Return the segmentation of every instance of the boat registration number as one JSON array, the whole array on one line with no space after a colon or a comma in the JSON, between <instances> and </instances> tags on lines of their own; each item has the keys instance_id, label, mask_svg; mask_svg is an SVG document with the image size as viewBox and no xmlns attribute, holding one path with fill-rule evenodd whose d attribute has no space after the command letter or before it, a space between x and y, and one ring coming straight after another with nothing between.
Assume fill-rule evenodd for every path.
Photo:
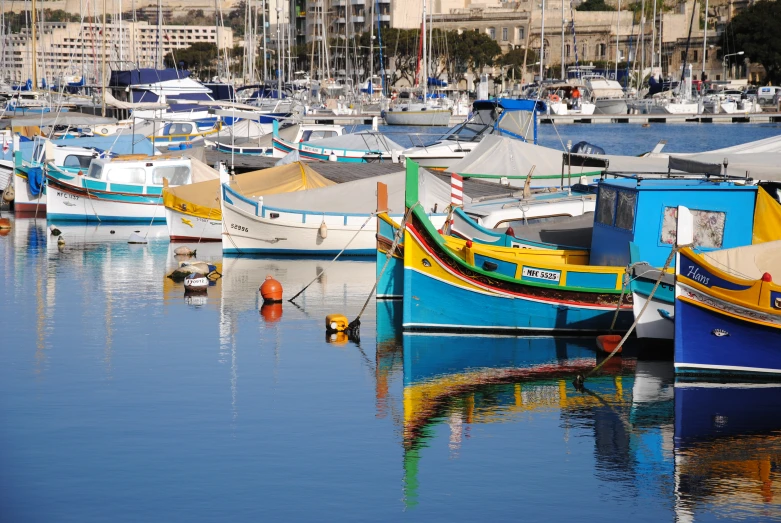
<instances>
[{"instance_id":1,"label":"boat registration number","mask_svg":"<svg viewBox=\"0 0 781 523\"><path fill-rule=\"evenodd\" d=\"M244 232L249 232L247 227L241 226L242 225L231 224L231 229L233 229Z\"/></svg>"},{"instance_id":2,"label":"boat registration number","mask_svg":"<svg viewBox=\"0 0 781 523\"><path fill-rule=\"evenodd\" d=\"M554 282L558 283L560 280L560 271L552 271L544 270L536 268L524 266L522 270L522 278L540 280L548 282Z\"/></svg>"}]
</instances>

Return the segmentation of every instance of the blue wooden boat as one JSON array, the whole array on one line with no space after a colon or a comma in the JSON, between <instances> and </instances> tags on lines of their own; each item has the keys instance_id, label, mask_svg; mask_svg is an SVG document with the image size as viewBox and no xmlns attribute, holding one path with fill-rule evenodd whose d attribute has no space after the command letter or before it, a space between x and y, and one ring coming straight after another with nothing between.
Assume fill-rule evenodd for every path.
<instances>
[{"instance_id":1,"label":"blue wooden boat","mask_svg":"<svg viewBox=\"0 0 781 523\"><path fill-rule=\"evenodd\" d=\"M678 374L718 374L737 375L752 374L777 379L781 378L781 285L773 281L773 276L781 277L781 240L705 253L686 247L679 252L676 270L675 305L675 367Z\"/></svg>"}]
</instances>

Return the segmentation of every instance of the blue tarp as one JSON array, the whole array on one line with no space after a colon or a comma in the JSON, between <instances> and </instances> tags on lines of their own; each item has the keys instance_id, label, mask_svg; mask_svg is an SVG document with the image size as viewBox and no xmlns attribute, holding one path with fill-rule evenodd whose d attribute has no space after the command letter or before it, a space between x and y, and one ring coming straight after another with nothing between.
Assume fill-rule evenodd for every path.
<instances>
[{"instance_id":1,"label":"blue tarp","mask_svg":"<svg viewBox=\"0 0 781 523\"><path fill-rule=\"evenodd\" d=\"M179 70L170 68L164 69L141 68L139 69L124 71L113 71L110 77L109 86L114 87L123 87L142 84L148 84L190 77L189 71Z\"/></svg>"},{"instance_id":2,"label":"blue tarp","mask_svg":"<svg viewBox=\"0 0 781 523\"><path fill-rule=\"evenodd\" d=\"M448 83L446 80L442 80L438 78L432 77L428 77L428 86L439 87L447 87Z\"/></svg>"},{"instance_id":3,"label":"blue tarp","mask_svg":"<svg viewBox=\"0 0 781 523\"><path fill-rule=\"evenodd\" d=\"M207 83L203 85L210 89L212 98L215 100L223 100L235 102L236 100L236 96L235 91L233 85L229 84L217 83Z\"/></svg>"},{"instance_id":4,"label":"blue tarp","mask_svg":"<svg viewBox=\"0 0 781 523\"><path fill-rule=\"evenodd\" d=\"M43 170L41 167L31 167L27 173L28 183L30 194L31 196L36 197L42 193L44 179Z\"/></svg>"},{"instance_id":5,"label":"blue tarp","mask_svg":"<svg viewBox=\"0 0 781 523\"><path fill-rule=\"evenodd\" d=\"M489 109L495 106L499 106L507 110L530 111L536 110L539 111L545 111L545 106L544 102L531 99L518 99L498 98L500 99L484 100L476 100L473 104L473 110Z\"/></svg>"},{"instance_id":6,"label":"blue tarp","mask_svg":"<svg viewBox=\"0 0 781 523\"><path fill-rule=\"evenodd\" d=\"M142 135L128 135L100 137L81 137L62 139L53 141L53 145L65 145L87 147L92 147L101 150L111 151L111 153L120 155L129 154L140 154L153 155L155 150L150 140ZM19 147L23 160L27 161L31 161L35 145L35 141L20 141ZM2 159L12 161L13 159L13 153L9 147L9 150L2 154Z\"/></svg>"}]
</instances>

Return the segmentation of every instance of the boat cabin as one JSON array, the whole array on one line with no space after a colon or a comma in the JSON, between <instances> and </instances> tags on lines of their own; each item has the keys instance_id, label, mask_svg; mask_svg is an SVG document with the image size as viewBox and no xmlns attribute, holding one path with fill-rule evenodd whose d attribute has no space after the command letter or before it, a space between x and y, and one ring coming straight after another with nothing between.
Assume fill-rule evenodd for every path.
<instances>
[{"instance_id":1,"label":"boat cabin","mask_svg":"<svg viewBox=\"0 0 781 523\"><path fill-rule=\"evenodd\" d=\"M592 238L590 263L594 265L613 266L627 266L630 262L630 241L639 249L638 258L656 267L662 267L676 242L678 206L684 206L690 209L694 217L694 245L699 250L705 251L751 244L757 186L744 182L708 181L705 177L695 178L630 178L601 180L599 186Z\"/></svg>"},{"instance_id":2,"label":"boat cabin","mask_svg":"<svg viewBox=\"0 0 781 523\"><path fill-rule=\"evenodd\" d=\"M132 156L127 158L120 157L112 159L97 159L93 160L86 175L87 178L117 184L156 186L163 187L163 179L167 179L170 186L184 185L191 183L191 161L186 158L167 158L151 157L140 159Z\"/></svg>"},{"instance_id":3,"label":"boat cabin","mask_svg":"<svg viewBox=\"0 0 781 523\"><path fill-rule=\"evenodd\" d=\"M485 135L497 134L536 143L537 139L537 113L545 111L545 103L533 100L496 99L492 100L478 100L473 103L471 116L463 123L442 138L446 140L452 140L462 142L479 142Z\"/></svg>"},{"instance_id":4,"label":"boat cabin","mask_svg":"<svg viewBox=\"0 0 781 523\"><path fill-rule=\"evenodd\" d=\"M67 145L57 145L53 144L47 140L37 140L33 150L32 161L35 163L41 163L45 161L54 163L54 165L71 169L88 169L92 160L106 154L106 152L90 147L83 147Z\"/></svg>"}]
</instances>

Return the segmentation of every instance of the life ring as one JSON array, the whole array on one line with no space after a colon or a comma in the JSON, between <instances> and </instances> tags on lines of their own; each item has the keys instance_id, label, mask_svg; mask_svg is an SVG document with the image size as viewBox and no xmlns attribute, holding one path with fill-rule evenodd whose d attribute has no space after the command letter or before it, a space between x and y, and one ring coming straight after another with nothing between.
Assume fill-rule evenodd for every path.
<instances>
[{"instance_id":1,"label":"life ring","mask_svg":"<svg viewBox=\"0 0 781 523\"><path fill-rule=\"evenodd\" d=\"M560 97L558 95L554 94L553 94L551 95L550 95L549 99L552 103L556 103L561 101Z\"/></svg>"}]
</instances>

